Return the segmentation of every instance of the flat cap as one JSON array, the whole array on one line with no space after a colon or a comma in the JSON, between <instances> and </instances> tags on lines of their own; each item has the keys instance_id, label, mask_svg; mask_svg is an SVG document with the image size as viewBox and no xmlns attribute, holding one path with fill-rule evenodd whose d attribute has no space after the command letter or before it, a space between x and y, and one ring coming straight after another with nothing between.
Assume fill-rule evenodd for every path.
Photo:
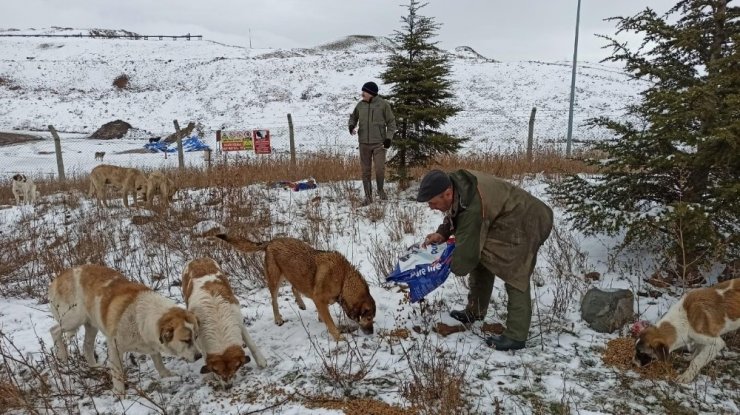
<instances>
[{"instance_id":1,"label":"flat cap","mask_svg":"<svg viewBox=\"0 0 740 415\"><path fill-rule=\"evenodd\" d=\"M422 179L419 189L417 199L418 202L427 202L434 197L442 193L452 185L449 175L443 171L435 169L428 172Z\"/></svg>"}]
</instances>

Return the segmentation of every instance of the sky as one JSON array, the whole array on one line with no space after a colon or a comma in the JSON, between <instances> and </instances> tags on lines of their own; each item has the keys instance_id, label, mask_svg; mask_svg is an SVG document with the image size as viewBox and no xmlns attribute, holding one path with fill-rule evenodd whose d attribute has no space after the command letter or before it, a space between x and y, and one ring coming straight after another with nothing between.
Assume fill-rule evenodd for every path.
<instances>
[{"instance_id":1,"label":"sky","mask_svg":"<svg viewBox=\"0 0 740 415\"><path fill-rule=\"evenodd\" d=\"M199 34L210 40L243 46L258 48L288 48L311 47L336 40L351 34L386 36L401 28L401 17L407 13L408 0L200 0L135 0L119 1L83 0L26 0L22 1L4 1L0 9L0 28L43 28L54 26L86 28L124 29L143 34ZM572 60L577 0L430 0L419 14L434 18L441 26L436 39L442 49L453 49L458 46L469 46L489 58L506 61L533 60ZM606 42L595 35L615 33L614 22L603 21L608 17L633 15L648 6L660 13L667 11L677 0L619 0L582 0L581 11L578 60L596 62L609 55L609 51L602 48ZM634 43L638 38L629 36L620 38Z\"/></svg>"}]
</instances>

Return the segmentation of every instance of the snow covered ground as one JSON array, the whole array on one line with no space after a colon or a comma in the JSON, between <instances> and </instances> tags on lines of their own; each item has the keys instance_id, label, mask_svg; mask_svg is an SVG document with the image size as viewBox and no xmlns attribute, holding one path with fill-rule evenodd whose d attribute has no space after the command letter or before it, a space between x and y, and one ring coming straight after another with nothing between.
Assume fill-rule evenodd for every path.
<instances>
[{"instance_id":1,"label":"snow covered ground","mask_svg":"<svg viewBox=\"0 0 740 415\"><path fill-rule=\"evenodd\" d=\"M427 305L409 304L401 290L384 282L388 260L435 228L441 216L411 199L414 189L403 192L392 189L390 202L359 209L360 182L319 183L319 188L298 193L259 185L234 189L182 190L168 215L141 222L152 213L116 207L100 212L88 198L78 193L48 195L35 207L6 207L0 211L0 233L8 241L20 237L23 252L36 252L21 269L8 270L3 282L5 295L0 301L0 346L5 355L26 358L30 365L51 378L56 372L48 351L52 341L48 331L53 321L44 302L46 284L53 276L52 269L86 261L105 263L181 302L178 281L186 260L205 255L215 257L231 276L250 332L269 362L265 370L249 364L240 372L234 389L221 391L199 375L200 362L190 364L170 357L164 362L179 378L159 380L149 358L137 357L135 366L128 362L130 380L141 392L129 388L129 398L119 402L106 388L105 375L100 371L88 374L83 360L59 377L67 383L47 404L60 412L64 402L80 413L160 413L247 413L277 404L268 413L292 414L335 413L324 409L311 409L299 398L311 396L368 397L399 405L409 404L402 392L425 367L443 367L460 378L471 413L493 414L498 407L505 413L671 413L737 413L740 409L736 367L739 356L737 347L723 353L724 357L709 365L693 385L678 385L664 381L641 380L635 372L624 372L604 365L600 357L607 341L619 335L594 333L579 317L580 296L592 285L604 288L638 288L650 269L651 258L640 255L613 257L614 240L578 236L562 222L562 211L556 209L556 237L552 237L541 251L534 280L536 309L527 348L517 352L495 352L485 345L479 322L470 331L443 337L431 330L437 322L455 324L447 313L466 304L466 279L451 275L445 284L427 297ZM287 235L308 239L315 247L340 251L365 275L377 304L375 335L351 334L348 342L335 343L317 318L314 305L309 300L305 311L298 310L287 285L281 289L280 309L287 322L279 327L273 323L268 292L260 280L261 254L240 254L222 246L207 243L197 234L209 222L231 225L241 232L252 231L255 240ZM657 299L636 297L640 317L654 321L677 298L669 293ZM505 289L498 281L486 322L505 322ZM28 388L37 384L31 371L6 357L5 363ZM546 181L540 177L520 180L521 186L546 200ZM588 283L582 276L589 271L600 271L602 279ZM106 357L105 343L99 334L96 349L101 359ZM331 311L339 323L348 323L336 304ZM563 269L566 258L572 265Z\"/></svg>"},{"instance_id":2,"label":"snow covered ground","mask_svg":"<svg viewBox=\"0 0 740 415\"><path fill-rule=\"evenodd\" d=\"M650 380L603 365L601 354L608 340L620 335L595 333L580 319L579 300L588 287L640 289L653 268L652 258L644 252L616 254L614 239L585 237L569 229L556 205L556 233L541 250L534 279L535 313L527 348L515 353L491 351L485 344L480 322L468 331L443 337L430 330L437 322L454 323L447 313L466 304L466 279L454 276L428 297L427 305L409 304L400 288L384 283L384 276L403 249L436 228L441 216L413 201L414 188L401 192L391 187L391 201L359 209L360 182L319 183L318 189L297 193L263 186L180 190L169 214L156 216L144 209L130 211L118 206L102 212L80 191L43 195L37 206L0 207L0 241L3 245L0 308L0 382L18 381L19 386L44 396L35 403L41 413L245 413L308 414L342 413L309 406L305 397L368 397L399 405L410 403L403 391L420 379L430 382L427 368L459 378L471 413L651 413L740 413L737 346L726 351L690 386ZM61 131L66 174L88 172L96 163L93 152L106 151L105 163L160 169L177 166L175 156L123 152L142 148L146 140L135 137L106 141L84 139L104 123L120 118L157 136L172 133L172 119L203 123L207 143L215 146L213 131L222 128L271 128L277 155L288 150L286 113L293 115L299 152L323 149L353 152L355 144L346 132L346 116L359 98L359 86L379 75L386 55L383 39L349 38L324 47L295 50L253 50L202 41L0 38L0 130L42 130L43 141L0 147L0 172L52 176L57 172L53 143L45 129L49 123ZM52 319L45 303L45 286L60 268L86 262L103 262L181 302L178 283L185 261L204 254L216 258L231 276L250 333L269 361L265 370L248 363L231 391L218 390L199 374L200 362L191 364L169 357L164 362L179 378L159 380L149 358L138 357L129 363L129 396L121 402L111 395L104 371L87 370L84 361L74 359L72 367L58 367L49 353ZM356 332L344 343L333 343L310 300L304 312L295 307L288 286L281 290L280 309L287 322L281 328L273 324L268 292L260 280L260 254L244 255L204 241L196 232L206 220L224 224L262 240L284 234L309 240L316 248L340 251L365 275L377 304L376 335L366 336ZM570 67L567 63L525 62L493 62L460 52L453 62L456 95L463 110L446 127L472 138L468 151L511 151L523 147L531 108L536 105L538 146L564 146ZM614 68L593 64L580 65L575 137L581 140L603 139L606 133L581 127L582 120L599 115L619 116L636 97L640 86ZM635 297L640 318L655 321L680 294L669 290L660 298ZM505 322L505 289L498 281L486 323ZM539 176L517 179L518 184L547 201L547 180ZM131 89L118 92L110 83L122 72L131 76ZM203 165L203 153L185 153L186 165ZM101 360L107 356L104 340L98 335L96 350ZM600 281L585 281L584 273L600 271ZM346 323L337 305L331 309L337 320ZM676 359L685 366L686 355Z\"/></svg>"}]
</instances>

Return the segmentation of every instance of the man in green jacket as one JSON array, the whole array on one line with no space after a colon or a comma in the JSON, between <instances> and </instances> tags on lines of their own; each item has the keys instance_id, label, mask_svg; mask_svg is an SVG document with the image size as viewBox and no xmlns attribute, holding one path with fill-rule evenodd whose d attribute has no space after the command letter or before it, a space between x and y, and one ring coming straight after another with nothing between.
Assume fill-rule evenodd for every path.
<instances>
[{"instance_id":1,"label":"man in green jacket","mask_svg":"<svg viewBox=\"0 0 740 415\"><path fill-rule=\"evenodd\" d=\"M358 136L363 185L365 197L363 206L372 203L371 164L375 163L375 173L378 197L383 200L387 199L384 188L386 150L390 147L392 138L396 131L395 119L389 103L378 95L378 86L373 82L366 82L362 88L362 99L355 107L349 118L349 131L351 135L355 135L355 126L359 126L356 132Z\"/></svg>"},{"instance_id":2,"label":"man in green jacket","mask_svg":"<svg viewBox=\"0 0 740 415\"><path fill-rule=\"evenodd\" d=\"M427 203L431 209L445 213L444 220L435 233L427 235L424 244L441 243L454 234L456 243L452 256L451 271L460 277L469 273L469 285L468 304L464 310L453 310L449 315L466 324L485 318L491 297L495 276L500 277L505 283L508 298L506 328L503 334L488 337L485 342L499 350L511 350L524 348L532 317L532 306L530 290L530 279L534 269L538 250L549 236L553 221L552 211L547 205L524 190L490 174L462 169L448 174L439 170L433 170L427 173L421 181L417 201Z\"/></svg>"}]
</instances>

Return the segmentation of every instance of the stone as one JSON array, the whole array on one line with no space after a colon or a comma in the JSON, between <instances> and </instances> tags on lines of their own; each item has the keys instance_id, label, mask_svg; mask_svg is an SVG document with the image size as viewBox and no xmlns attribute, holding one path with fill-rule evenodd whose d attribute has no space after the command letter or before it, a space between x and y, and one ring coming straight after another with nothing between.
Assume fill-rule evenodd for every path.
<instances>
[{"instance_id":1,"label":"stone","mask_svg":"<svg viewBox=\"0 0 740 415\"><path fill-rule=\"evenodd\" d=\"M631 290L623 289L604 290L597 288L591 288L586 293L581 304L581 315L583 320L586 321L593 330L604 333L610 333L620 328L624 325L634 320L634 295Z\"/></svg>"}]
</instances>

